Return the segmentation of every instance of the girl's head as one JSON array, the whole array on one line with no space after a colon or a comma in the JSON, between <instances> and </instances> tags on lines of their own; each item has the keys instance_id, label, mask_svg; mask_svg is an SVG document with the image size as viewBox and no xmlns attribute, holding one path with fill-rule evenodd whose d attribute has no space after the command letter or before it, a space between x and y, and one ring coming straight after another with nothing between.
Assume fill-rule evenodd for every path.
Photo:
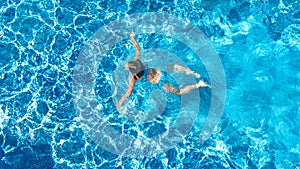
<instances>
[{"instance_id":1,"label":"girl's head","mask_svg":"<svg viewBox=\"0 0 300 169\"><path fill-rule=\"evenodd\" d=\"M136 74L144 70L145 68L145 67L142 62L138 60L139 61L132 61L128 62L125 66L125 68L131 72L132 74Z\"/></svg>"}]
</instances>

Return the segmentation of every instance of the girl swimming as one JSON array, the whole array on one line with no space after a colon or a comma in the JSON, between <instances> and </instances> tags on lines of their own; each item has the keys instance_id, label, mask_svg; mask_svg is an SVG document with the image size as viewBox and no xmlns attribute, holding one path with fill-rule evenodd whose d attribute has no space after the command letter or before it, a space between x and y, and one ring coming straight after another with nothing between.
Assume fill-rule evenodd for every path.
<instances>
[{"instance_id":1,"label":"girl swimming","mask_svg":"<svg viewBox=\"0 0 300 169\"><path fill-rule=\"evenodd\" d=\"M167 76L159 69L153 68L149 68L145 69L145 65L140 61L140 47L136 41L134 37L134 33L132 31L130 34L130 38L134 45L136 49L136 53L135 60L129 62L125 65L125 69L129 71L130 71L131 75L129 81L129 86L127 91L116 105L117 109L119 110L124 101L130 96L134 87L136 81L139 81L144 77L148 78L146 79L153 84L159 85L164 91L174 93L172 94L179 95L179 96L187 93L191 90L196 89L202 87L210 87L209 85L201 80L196 84L187 86L185 88L181 89L177 89L171 84L166 81L165 81L164 77ZM172 71L185 73L189 75L193 74L196 78L200 78L200 75L186 67L181 66L177 64L172 64L174 65L166 66L167 71Z\"/></svg>"}]
</instances>

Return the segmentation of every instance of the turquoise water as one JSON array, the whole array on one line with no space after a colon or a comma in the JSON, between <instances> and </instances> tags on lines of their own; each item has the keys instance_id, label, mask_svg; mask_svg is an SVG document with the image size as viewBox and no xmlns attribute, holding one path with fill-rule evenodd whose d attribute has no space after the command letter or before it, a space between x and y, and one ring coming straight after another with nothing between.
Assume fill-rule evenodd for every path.
<instances>
[{"instance_id":1,"label":"turquoise water","mask_svg":"<svg viewBox=\"0 0 300 169\"><path fill-rule=\"evenodd\" d=\"M249 1L238 0L214 1L205 0L199 1L94 1L1 1L0 34L0 129L0 168L189 168L300 168L299 162L300 148L299 142L300 70L300 2L292 0L259 1L255 0ZM184 135L182 141L166 152L151 157L137 158L129 158L111 153L91 139L82 126L74 107L72 81L76 61L89 38L101 28L117 19L133 14L155 12L173 15L187 21L201 29L211 42L219 56L225 71L227 85L225 106L223 114L214 133L206 142L200 145L198 138L209 108L211 89L200 89L201 103L198 114L198 118L188 134ZM128 38L112 47L107 60L103 59L99 66L95 91L99 103L103 106L100 115L108 119L116 131L135 137L139 136L137 131L145 131L144 137L151 137L167 130L166 120L171 119L170 126L178 116L180 98L169 94L158 93L169 103L162 114L155 114L154 121L139 121L136 116L122 116L116 111L113 98L110 97L115 85L108 77L121 68L123 63L133 57L134 49ZM199 71L205 81L210 81L204 65L198 60L194 61L194 54L185 46L170 37L145 34L135 36L142 47L142 51L153 48L160 48L173 52L183 60L191 69ZM150 110L145 94L157 88L140 82L130 104L137 105L138 112ZM128 76L123 74L124 79L118 79L125 84ZM145 59L152 55L145 52ZM184 57L191 54L191 58Z\"/></svg>"}]
</instances>

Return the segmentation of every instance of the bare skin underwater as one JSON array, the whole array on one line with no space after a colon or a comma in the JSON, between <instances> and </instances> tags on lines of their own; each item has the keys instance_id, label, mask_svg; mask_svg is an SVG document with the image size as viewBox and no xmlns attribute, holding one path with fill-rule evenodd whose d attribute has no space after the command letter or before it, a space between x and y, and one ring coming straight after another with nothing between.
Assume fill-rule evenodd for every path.
<instances>
[{"instance_id":1,"label":"bare skin underwater","mask_svg":"<svg viewBox=\"0 0 300 169\"><path fill-rule=\"evenodd\" d=\"M135 84L135 82L140 80L145 76L146 76L148 81L154 84L158 84L160 82L162 75L162 73L160 69L153 68L149 68L145 71L145 67L143 64L140 60L140 47L136 41L134 37L134 33L132 31L130 34L130 38L136 48L135 59L134 61L129 62L125 65L125 69L131 72L131 75L129 79L129 84L127 92L126 92L117 104L116 106L118 110L119 110L121 106L124 102L131 94ZM165 92L170 92L176 95L181 95L186 94L190 91L201 87L209 87L210 89L210 85L201 80L196 84L187 86L181 89L178 89L168 82L163 85L162 88ZM197 78L201 78L200 74L197 73L193 71L186 67L176 64L172 64L174 65L166 66L166 70L170 72L179 72L184 73L187 75L193 75Z\"/></svg>"}]
</instances>

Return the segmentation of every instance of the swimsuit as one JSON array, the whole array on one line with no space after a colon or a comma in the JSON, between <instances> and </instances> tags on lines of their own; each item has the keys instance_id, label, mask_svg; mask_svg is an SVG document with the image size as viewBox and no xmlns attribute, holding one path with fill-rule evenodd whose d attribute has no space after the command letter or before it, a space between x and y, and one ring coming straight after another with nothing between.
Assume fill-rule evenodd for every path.
<instances>
[{"instance_id":1,"label":"swimsuit","mask_svg":"<svg viewBox=\"0 0 300 169\"><path fill-rule=\"evenodd\" d=\"M143 79L147 80L147 78L150 74L150 77L152 73L154 77L155 76L156 70L157 69L151 68L147 68L149 69L145 69L141 71L140 72L133 75L135 80L143 80ZM158 82L158 84L155 84L160 88L162 88L164 84L168 83L167 82L166 78L167 76L166 72L165 72L161 70L160 69L161 73L161 76Z\"/></svg>"},{"instance_id":2,"label":"swimsuit","mask_svg":"<svg viewBox=\"0 0 300 169\"><path fill-rule=\"evenodd\" d=\"M142 78L145 72L145 70L143 70L134 75L134 79L137 80ZM147 73L146 72L146 74L147 74Z\"/></svg>"}]
</instances>

